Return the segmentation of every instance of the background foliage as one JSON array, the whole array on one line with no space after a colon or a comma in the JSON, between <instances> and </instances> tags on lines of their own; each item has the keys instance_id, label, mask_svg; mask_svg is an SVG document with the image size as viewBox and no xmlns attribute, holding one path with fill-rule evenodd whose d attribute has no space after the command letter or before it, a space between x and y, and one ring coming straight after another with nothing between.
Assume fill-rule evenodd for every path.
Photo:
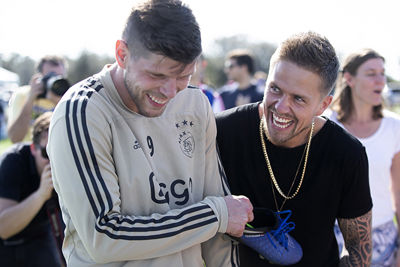
<instances>
[{"instance_id":1,"label":"background foliage","mask_svg":"<svg viewBox=\"0 0 400 267\"><path fill-rule=\"evenodd\" d=\"M221 38L214 41L212 53L204 55L208 63L206 70L207 82L214 88L220 88L226 81L226 77L224 73L224 64L226 55L230 50L238 48L245 48L252 51L255 61L255 69L268 72L269 59L276 48L274 45L263 42L258 43L250 42L245 35L237 35L229 37ZM99 55L86 51L82 51L80 55L75 59L67 58L68 66L68 80L73 84L100 71L105 64L114 63L114 58L107 55ZM6 57L0 53L0 66L18 74L20 78L20 85L24 85L29 84L30 79L35 71L36 61L23 55L15 54Z\"/></svg>"}]
</instances>

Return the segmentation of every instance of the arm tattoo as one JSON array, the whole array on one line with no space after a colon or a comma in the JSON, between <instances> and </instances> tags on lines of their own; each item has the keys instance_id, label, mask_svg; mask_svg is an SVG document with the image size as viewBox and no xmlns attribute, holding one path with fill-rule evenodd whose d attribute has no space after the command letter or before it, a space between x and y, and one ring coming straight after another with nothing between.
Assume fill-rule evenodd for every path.
<instances>
[{"instance_id":1,"label":"arm tattoo","mask_svg":"<svg viewBox=\"0 0 400 267\"><path fill-rule=\"evenodd\" d=\"M372 211L369 212L359 217L352 219L338 219L339 226L341 230L345 242L345 246L349 254L349 255L342 258L340 262L340 266L370 266L371 262L372 254L371 225Z\"/></svg>"}]
</instances>

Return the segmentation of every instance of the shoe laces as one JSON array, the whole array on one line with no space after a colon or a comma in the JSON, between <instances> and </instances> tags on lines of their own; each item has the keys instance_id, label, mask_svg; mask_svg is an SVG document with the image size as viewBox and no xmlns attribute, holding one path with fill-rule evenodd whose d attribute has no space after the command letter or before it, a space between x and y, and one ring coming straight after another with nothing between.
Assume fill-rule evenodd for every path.
<instances>
[{"instance_id":1,"label":"shoe laces","mask_svg":"<svg viewBox=\"0 0 400 267\"><path fill-rule=\"evenodd\" d=\"M276 230L272 230L268 233L268 237L275 248L277 248L275 244L271 238L271 234L274 239L278 241L278 243L282 246L287 250L288 248L288 239L286 234L293 230L295 227L295 223L293 222L288 222L288 220L291 215L291 210L284 210L286 211L275 212L276 215L279 220L279 226ZM281 219L281 215L287 216L283 219Z\"/></svg>"}]
</instances>

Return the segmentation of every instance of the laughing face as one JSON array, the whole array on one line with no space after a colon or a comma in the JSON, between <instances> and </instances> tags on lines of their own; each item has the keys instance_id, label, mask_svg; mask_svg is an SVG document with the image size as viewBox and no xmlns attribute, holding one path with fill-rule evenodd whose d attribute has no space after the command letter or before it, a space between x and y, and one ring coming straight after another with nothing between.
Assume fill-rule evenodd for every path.
<instances>
[{"instance_id":1,"label":"laughing face","mask_svg":"<svg viewBox=\"0 0 400 267\"><path fill-rule=\"evenodd\" d=\"M165 109L169 101L178 93L187 87L189 80L195 69L195 60L193 63L186 65L163 56L152 53L135 59L129 58L124 75L124 84L130 99L125 102L129 108L141 115L148 117L156 117L161 115Z\"/></svg>"},{"instance_id":2,"label":"laughing face","mask_svg":"<svg viewBox=\"0 0 400 267\"><path fill-rule=\"evenodd\" d=\"M316 74L288 61L280 60L272 66L269 74L262 107L263 114L262 118L264 121L266 135L273 144L285 147L295 147L304 144L307 139L312 122L315 116L319 116L329 105L331 97L323 95L320 90L322 82L320 77Z\"/></svg>"}]
</instances>

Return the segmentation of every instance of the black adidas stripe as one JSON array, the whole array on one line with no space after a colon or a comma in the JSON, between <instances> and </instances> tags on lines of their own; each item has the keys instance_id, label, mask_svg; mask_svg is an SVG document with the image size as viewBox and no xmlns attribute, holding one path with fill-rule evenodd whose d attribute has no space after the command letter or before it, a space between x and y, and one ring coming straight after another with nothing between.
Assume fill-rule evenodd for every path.
<instances>
[{"instance_id":1,"label":"black adidas stripe","mask_svg":"<svg viewBox=\"0 0 400 267\"><path fill-rule=\"evenodd\" d=\"M212 223L217 222L217 218L215 217L205 221L201 222L184 227L181 229L174 231L169 231L165 233L161 234L156 234L145 236L138 236L118 235L114 234L102 228L99 228L96 224L96 229L97 231L105 234L110 237L114 239L133 240L145 240L158 239L162 238L171 237L181 233L187 231L207 225Z\"/></svg>"}]
</instances>

